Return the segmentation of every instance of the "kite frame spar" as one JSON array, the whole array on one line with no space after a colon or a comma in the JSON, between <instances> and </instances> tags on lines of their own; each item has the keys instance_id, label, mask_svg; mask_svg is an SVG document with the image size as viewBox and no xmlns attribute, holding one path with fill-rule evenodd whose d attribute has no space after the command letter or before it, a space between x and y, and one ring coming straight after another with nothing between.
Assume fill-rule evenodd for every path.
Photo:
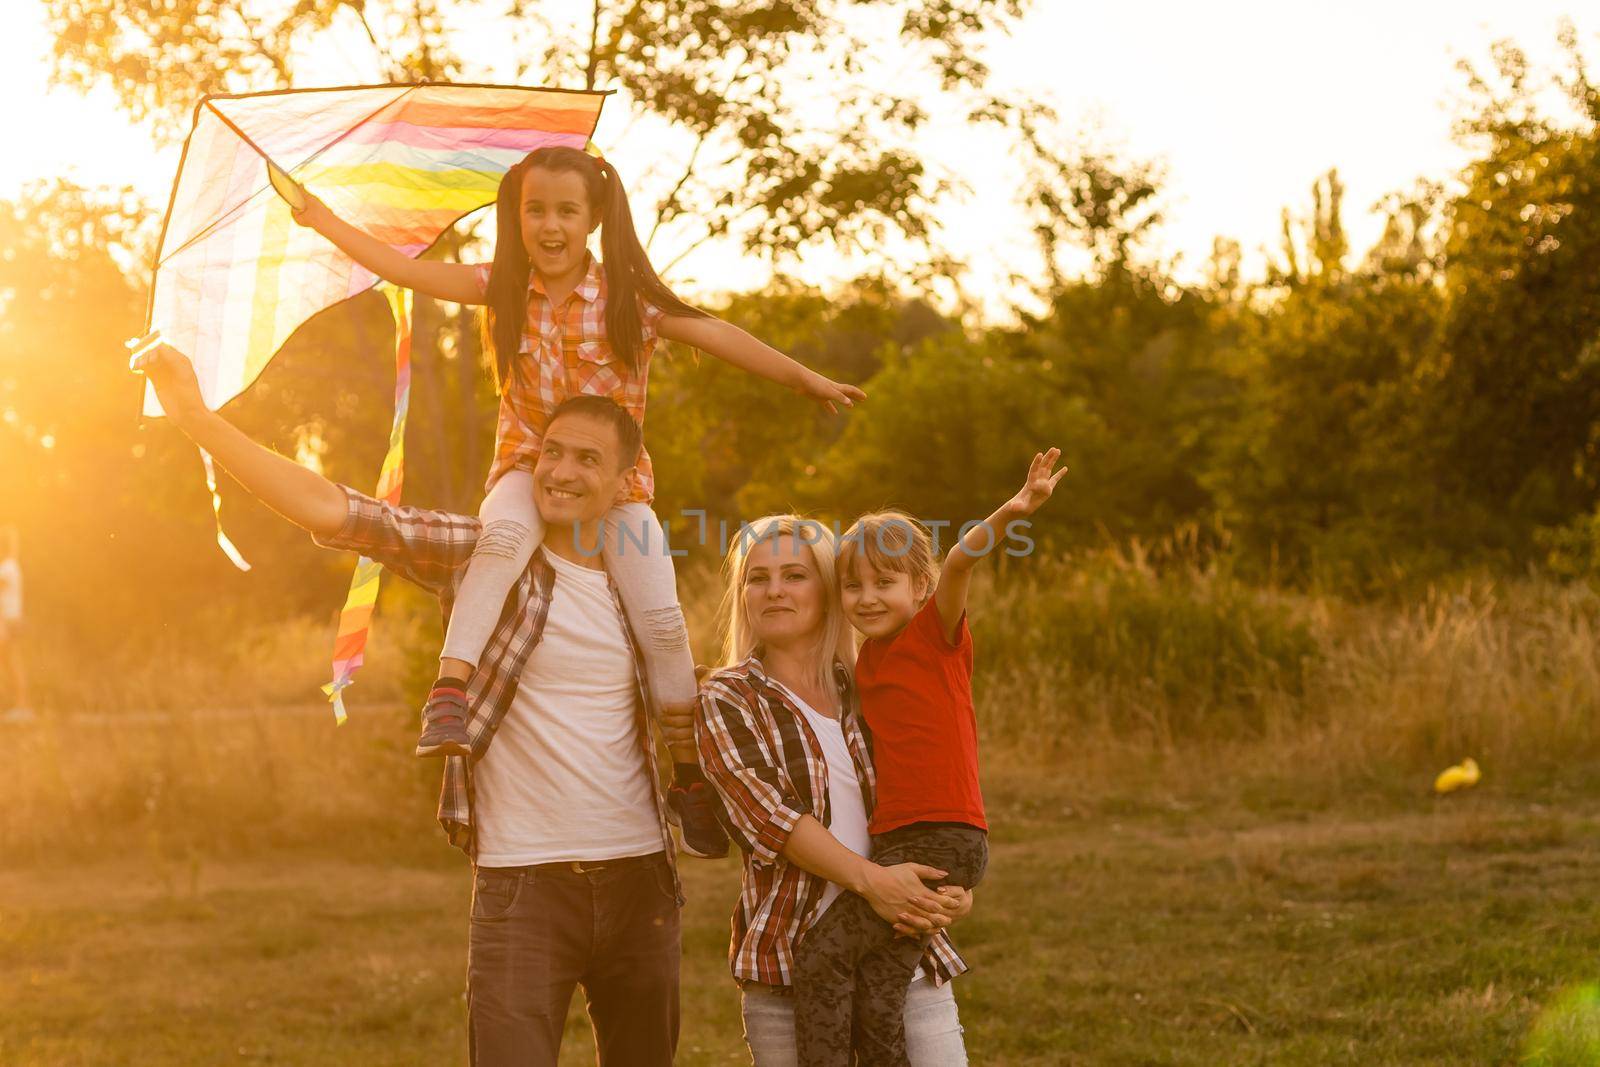
<instances>
[{"instance_id":1,"label":"kite frame spar","mask_svg":"<svg viewBox=\"0 0 1600 1067\"><path fill-rule=\"evenodd\" d=\"M482 82L398 82L274 89L248 93L206 94L195 105L189 130L185 137L151 266L144 331L147 336L155 329L153 319L157 272L169 260L205 236L263 194L279 195L269 180L175 249L166 249L167 236L192 140L198 129L202 112L207 109L267 163L293 178L294 170L312 161L419 88L449 88L511 90L599 97L603 106L596 110L594 125L588 130L591 141L606 99L616 90L575 89ZM215 106L216 101L380 89L403 90L291 168L283 166ZM487 204L459 213L421 255L436 246L461 220L491 205ZM365 294L377 285L371 286L326 306L297 326L294 333L324 312ZM251 389L254 380L218 407L224 407Z\"/></svg>"}]
</instances>

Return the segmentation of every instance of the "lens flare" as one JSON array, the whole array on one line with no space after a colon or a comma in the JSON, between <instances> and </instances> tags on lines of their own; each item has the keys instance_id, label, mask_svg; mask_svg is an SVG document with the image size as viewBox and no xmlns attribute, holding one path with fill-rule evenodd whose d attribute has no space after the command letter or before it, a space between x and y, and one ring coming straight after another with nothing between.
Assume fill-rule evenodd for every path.
<instances>
[{"instance_id":1,"label":"lens flare","mask_svg":"<svg viewBox=\"0 0 1600 1067\"><path fill-rule=\"evenodd\" d=\"M1600 1062L1600 983L1586 983L1566 990L1556 998L1534 1023L1520 1062L1525 1067L1589 1067Z\"/></svg>"}]
</instances>

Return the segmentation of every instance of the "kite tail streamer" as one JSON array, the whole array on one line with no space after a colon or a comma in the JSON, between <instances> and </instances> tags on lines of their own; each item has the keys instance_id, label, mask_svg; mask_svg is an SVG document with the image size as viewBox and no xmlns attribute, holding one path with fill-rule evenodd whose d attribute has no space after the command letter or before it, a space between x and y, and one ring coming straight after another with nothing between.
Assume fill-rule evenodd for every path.
<instances>
[{"instance_id":1,"label":"kite tail streamer","mask_svg":"<svg viewBox=\"0 0 1600 1067\"><path fill-rule=\"evenodd\" d=\"M381 566L364 556L358 560L340 617L332 658L333 680L322 688L332 703L337 724L343 724L347 717L342 692L352 684L354 673L362 664L381 575ZM410 391L411 295L410 290L384 285L382 289L389 302L395 325L395 390L394 413L388 450L382 465L376 496L391 504L398 504L402 490L404 467L404 440Z\"/></svg>"},{"instance_id":2,"label":"kite tail streamer","mask_svg":"<svg viewBox=\"0 0 1600 1067\"><path fill-rule=\"evenodd\" d=\"M247 572L251 570L251 566L227 536L222 526L220 516L221 500L218 488L214 463L210 454L203 449L199 449L203 462L206 478L206 484L210 493L214 516L217 543L225 555L239 570Z\"/></svg>"}]
</instances>

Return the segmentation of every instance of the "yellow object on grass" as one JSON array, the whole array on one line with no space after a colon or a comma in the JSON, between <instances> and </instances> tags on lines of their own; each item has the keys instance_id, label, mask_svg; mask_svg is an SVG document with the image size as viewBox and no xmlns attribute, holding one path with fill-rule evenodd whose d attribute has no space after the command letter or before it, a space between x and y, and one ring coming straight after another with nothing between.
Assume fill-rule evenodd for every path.
<instances>
[{"instance_id":1,"label":"yellow object on grass","mask_svg":"<svg viewBox=\"0 0 1600 1067\"><path fill-rule=\"evenodd\" d=\"M1442 794L1453 792L1477 784L1481 777L1480 768L1472 758L1466 758L1460 763L1447 769L1439 774L1435 781L1434 786L1436 792Z\"/></svg>"}]
</instances>

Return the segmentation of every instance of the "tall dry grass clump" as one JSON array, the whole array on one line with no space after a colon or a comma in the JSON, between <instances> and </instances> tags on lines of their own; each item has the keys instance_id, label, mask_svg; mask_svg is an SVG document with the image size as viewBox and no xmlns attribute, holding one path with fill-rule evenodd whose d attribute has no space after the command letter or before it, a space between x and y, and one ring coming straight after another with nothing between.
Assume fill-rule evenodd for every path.
<instances>
[{"instance_id":1,"label":"tall dry grass clump","mask_svg":"<svg viewBox=\"0 0 1600 1067\"><path fill-rule=\"evenodd\" d=\"M1454 588L1431 588L1415 603L1356 603L1331 595L1250 586L1233 577L1225 561L1182 552L1148 553L1135 548L1028 561L993 577L973 597L979 668L979 714L987 741L1017 753L1061 753L1086 749L1171 751L1188 745L1253 745L1266 765L1300 759L1337 770L1340 765L1430 766L1473 755L1527 771L1600 754L1600 678L1595 645L1600 598L1589 586L1534 579L1510 582L1464 581Z\"/></svg>"},{"instance_id":2,"label":"tall dry grass clump","mask_svg":"<svg viewBox=\"0 0 1600 1067\"><path fill-rule=\"evenodd\" d=\"M1600 596L1584 585L1532 579L1432 589L1412 603L1355 603L1332 595L1250 586L1233 576L1224 558L1195 551L1192 543L1005 561L983 572L971 598L978 671L975 692L988 769L1013 776L1066 774L1086 800L1160 787L1247 795L1253 782L1319 783L1327 796L1362 778L1425 783L1436 769L1471 754L1498 778L1525 777L1600 756L1600 673L1594 656ZM332 623L323 619L270 627L211 619L208 642L143 636L102 671L75 674L45 646L33 648L43 708L36 723L11 728L12 780L0 817L0 855L13 862L132 849L169 864L189 855L289 847L405 847L448 854L432 820L439 766L412 758L416 699L431 677L440 641L436 609L396 584L378 619L368 663L352 693L352 721L337 729L316 688L324 681ZM698 649L708 650L719 583L712 574L689 573L682 586Z\"/></svg>"},{"instance_id":3,"label":"tall dry grass clump","mask_svg":"<svg viewBox=\"0 0 1600 1067\"><path fill-rule=\"evenodd\" d=\"M1478 754L1532 768L1600 755L1600 681L1595 641L1600 599L1588 585L1529 580L1509 583L1472 582L1451 590L1431 588L1420 602L1399 607L1314 605L1327 616L1324 658L1316 675L1315 702L1325 710L1325 735L1331 749L1349 759L1417 762Z\"/></svg>"},{"instance_id":4,"label":"tall dry grass clump","mask_svg":"<svg viewBox=\"0 0 1600 1067\"><path fill-rule=\"evenodd\" d=\"M160 866L200 852L210 855L320 845L334 852L427 834L438 783L439 763L412 758L416 724L415 692L431 678L438 647L437 609L403 594L389 598L353 691L349 721L340 727L318 688L328 679L332 620L302 619L268 626L218 615L185 632L137 635L119 655L92 672L73 672L69 656L44 642L29 646L41 706L34 722L12 728L10 802L0 809L0 856L17 863L69 853L139 852Z\"/></svg>"}]
</instances>

